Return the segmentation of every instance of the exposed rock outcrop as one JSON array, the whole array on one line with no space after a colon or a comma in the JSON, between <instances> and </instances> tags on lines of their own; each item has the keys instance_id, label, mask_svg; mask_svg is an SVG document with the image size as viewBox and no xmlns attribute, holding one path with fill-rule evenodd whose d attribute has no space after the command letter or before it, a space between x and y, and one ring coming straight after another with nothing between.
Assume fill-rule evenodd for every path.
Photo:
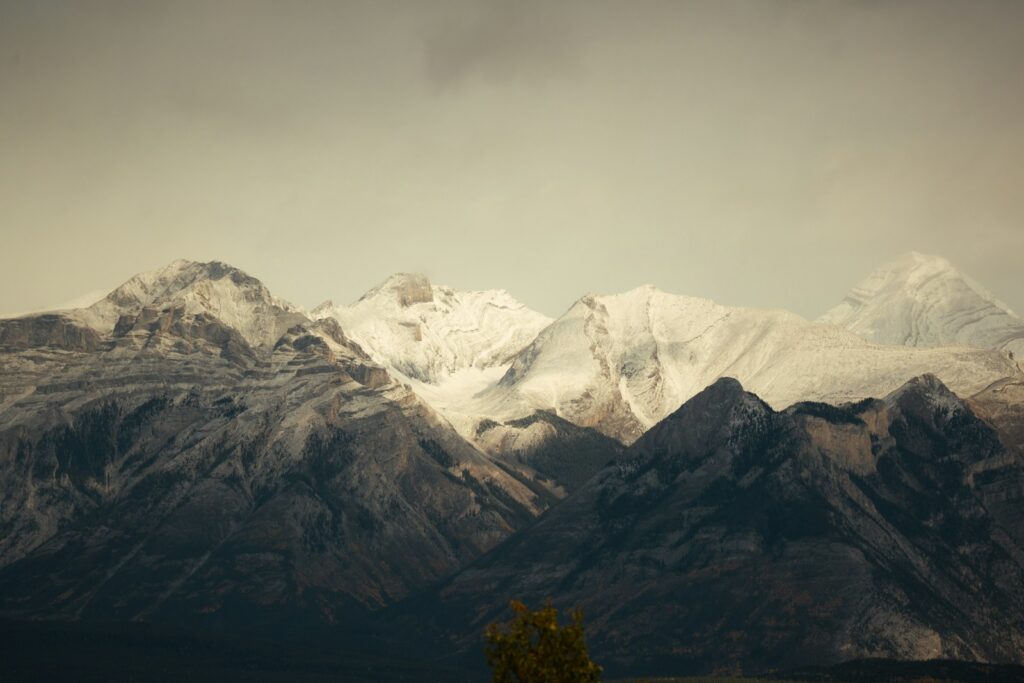
<instances>
[{"instance_id":1,"label":"exposed rock outcrop","mask_svg":"<svg viewBox=\"0 0 1024 683\"><path fill-rule=\"evenodd\" d=\"M0 615L29 618L137 620L268 631L341 623L386 605L453 572L534 519L550 502L513 472L473 448L408 389L348 340L335 320L313 321L277 302L258 281L222 264L179 263L133 279L105 300L101 311L71 312L79 317L43 316L0 323L5 339L0 369ZM106 321L111 310L119 314L108 326L81 327L83 321Z\"/></svg>"},{"instance_id":2,"label":"exposed rock outcrop","mask_svg":"<svg viewBox=\"0 0 1024 683\"><path fill-rule=\"evenodd\" d=\"M425 303L433 301L433 291L430 281L425 275L414 273L397 273L369 293L364 298L381 293L391 297L402 307L406 307L419 303Z\"/></svg>"},{"instance_id":3,"label":"exposed rock outcrop","mask_svg":"<svg viewBox=\"0 0 1024 683\"><path fill-rule=\"evenodd\" d=\"M508 463L525 472L532 474L534 479L552 490L557 497L576 490L598 471L621 454L624 448L622 444L594 429L579 426L548 412L539 411L532 415L503 423L484 421L477 426L473 442L498 461Z\"/></svg>"},{"instance_id":4,"label":"exposed rock outcrop","mask_svg":"<svg viewBox=\"0 0 1024 683\"><path fill-rule=\"evenodd\" d=\"M99 347L101 338L98 332L61 314L43 314L3 320L0 320L0 351L19 351L41 347L46 347L71 351L94 351Z\"/></svg>"},{"instance_id":5,"label":"exposed rock outcrop","mask_svg":"<svg viewBox=\"0 0 1024 683\"><path fill-rule=\"evenodd\" d=\"M807 404L779 413L729 378L717 381L643 436L610 465L530 527L456 575L431 594L408 603L403 614L420 629L439 628L443 648L476 650L481 626L502 616L510 598L540 605L549 595L561 607L581 606L586 613L591 653L613 675L753 672L866 657L910 659L946 658L1020 663L1024 649L1024 554L1002 516L989 509L994 491L977 476L994 464L1021 471L1020 461L1010 461L996 434L932 376L913 381L884 399L836 407Z\"/></svg>"}]
</instances>

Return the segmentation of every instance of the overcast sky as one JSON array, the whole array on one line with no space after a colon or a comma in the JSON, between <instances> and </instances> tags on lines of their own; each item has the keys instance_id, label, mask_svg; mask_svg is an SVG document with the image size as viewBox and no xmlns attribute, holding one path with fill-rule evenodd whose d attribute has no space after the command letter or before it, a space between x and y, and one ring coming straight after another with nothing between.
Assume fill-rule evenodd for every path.
<instances>
[{"instance_id":1,"label":"overcast sky","mask_svg":"<svg viewBox=\"0 0 1024 683\"><path fill-rule=\"evenodd\" d=\"M612 293L645 283L730 304L788 308L808 317L822 313L874 266L910 249L945 255L1020 312L1024 305L1024 2L835 0L494 2L139 1L0 0L0 313L54 305L178 258L227 260L263 280L274 293L301 305L352 300L393 271L419 271L458 288L504 288L535 309L556 316L585 292Z\"/></svg>"}]
</instances>

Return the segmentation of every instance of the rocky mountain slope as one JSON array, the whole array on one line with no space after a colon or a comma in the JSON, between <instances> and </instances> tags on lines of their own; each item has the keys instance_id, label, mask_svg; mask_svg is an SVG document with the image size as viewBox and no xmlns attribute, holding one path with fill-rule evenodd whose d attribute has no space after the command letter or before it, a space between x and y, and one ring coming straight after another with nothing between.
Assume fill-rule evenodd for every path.
<instances>
[{"instance_id":1,"label":"rocky mountain slope","mask_svg":"<svg viewBox=\"0 0 1024 683\"><path fill-rule=\"evenodd\" d=\"M424 275L397 273L349 306L338 306L329 301L313 309L313 318L337 320L347 335L449 421L468 441L497 460L536 479L554 500L581 483L621 450L621 444L590 428L578 426L545 410L520 410L507 419L493 420L488 412L475 412L475 394L495 385L508 370L515 356L533 340L552 320L524 306L503 290L463 291L431 284Z\"/></svg>"},{"instance_id":2,"label":"rocky mountain slope","mask_svg":"<svg viewBox=\"0 0 1024 683\"><path fill-rule=\"evenodd\" d=\"M0 320L0 611L7 616L165 621L248 627L333 623L389 603L448 574L534 519L551 498L544 486L497 464L461 439L446 422L349 340L334 319L314 321L270 295L259 281L225 264L177 262L160 271L137 276L89 309Z\"/></svg>"},{"instance_id":3,"label":"rocky mountain slope","mask_svg":"<svg viewBox=\"0 0 1024 683\"><path fill-rule=\"evenodd\" d=\"M1021 662L1024 649L1024 551L1012 525L1024 517L1024 491L1009 485L1021 479L1022 459L1004 448L993 431L932 375L915 379L883 399L839 406L803 402L779 413L731 378L718 380L644 435L617 460L535 523L469 566L435 590L402 604L389 619L439 633L442 651L476 650L484 624L507 617L507 602L514 598L536 605L553 596L557 607L582 606L586 616L591 653L613 675L678 675L688 672L753 672L871 657Z\"/></svg>"},{"instance_id":4,"label":"rocky mountain slope","mask_svg":"<svg viewBox=\"0 0 1024 683\"><path fill-rule=\"evenodd\" d=\"M609 462L621 454L624 448L620 442L593 429L580 427L550 412L538 411L529 416L500 423L485 419L478 424L473 441L484 452L503 462L508 463L517 470L533 474L532 479L553 487L552 493L559 498L579 487Z\"/></svg>"},{"instance_id":5,"label":"rocky mountain slope","mask_svg":"<svg viewBox=\"0 0 1024 683\"><path fill-rule=\"evenodd\" d=\"M1024 380L1016 379L1005 379L994 383L971 397L969 401L973 410L996 428L1005 444L1010 448L1024 453Z\"/></svg>"},{"instance_id":6,"label":"rocky mountain slope","mask_svg":"<svg viewBox=\"0 0 1024 683\"><path fill-rule=\"evenodd\" d=\"M824 315L822 319L846 327L864 338L878 343L912 346L941 346L960 345L1001 350L1024 359L1024 321L977 282L960 272L947 259L912 252L877 269L850 291L844 301Z\"/></svg>"},{"instance_id":7,"label":"rocky mountain slope","mask_svg":"<svg viewBox=\"0 0 1024 683\"><path fill-rule=\"evenodd\" d=\"M1024 584L1024 377L1004 351L875 345L834 324L807 321L787 312L731 308L646 287L612 297L587 296L553 323L499 292L458 293L415 276L395 276L350 307L322 306L313 317L274 297L259 281L226 264L181 262L135 277L87 309L51 312L0 321L0 617L154 622L267 631L352 623L455 574L445 586L389 613L434 623L454 650L468 645L511 597L583 605L596 632L595 649L613 669L643 673L778 668L866 656L963 658L1014 661L1021 649ZM897 390L886 398L833 407L799 400L847 401ZM763 397L747 393L723 375L735 375ZM961 402L939 380L971 399Z\"/></svg>"},{"instance_id":8,"label":"rocky mountain slope","mask_svg":"<svg viewBox=\"0 0 1024 683\"><path fill-rule=\"evenodd\" d=\"M585 296L516 356L504 377L460 406L463 412L504 422L540 409L550 410L577 425L595 428L627 444L720 376L735 376L777 409L802 400L839 402L886 394L914 376L933 371L956 391L969 395L1004 377L1020 377L1020 370L1012 360L997 352L963 348L919 349L871 344L837 325L807 321L787 311L725 307L705 299L674 295L646 286L616 296Z\"/></svg>"}]
</instances>

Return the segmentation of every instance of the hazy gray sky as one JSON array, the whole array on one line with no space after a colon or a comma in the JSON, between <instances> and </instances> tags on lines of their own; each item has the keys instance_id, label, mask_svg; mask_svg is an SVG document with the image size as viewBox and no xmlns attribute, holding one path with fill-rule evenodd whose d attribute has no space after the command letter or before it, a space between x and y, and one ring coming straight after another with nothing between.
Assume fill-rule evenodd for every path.
<instances>
[{"instance_id":1,"label":"hazy gray sky","mask_svg":"<svg viewBox=\"0 0 1024 683\"><path fill-rule=\"evenodd\" d=\"M349 301L394 271L423 271L436 282L463 288L505 288L532 307L555 316L584 292L612 293L649 281L668 291L707 296L725 303L787 308L815 317L876 264L911 249L945 255L1021 312L1024 298L1024 2L810 0L398 2L215 0L124 1L0 0L0 312L53 305L179 258L227 260L260 278L278 295L308 307L325 298Z\"/></svg>"}]
</instances>

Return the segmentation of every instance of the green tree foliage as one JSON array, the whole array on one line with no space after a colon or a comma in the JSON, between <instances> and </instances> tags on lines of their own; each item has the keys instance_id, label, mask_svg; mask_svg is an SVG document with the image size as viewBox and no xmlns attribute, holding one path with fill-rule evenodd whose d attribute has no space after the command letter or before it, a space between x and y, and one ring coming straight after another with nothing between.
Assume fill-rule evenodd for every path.
<instances>
[{"instance_id":1,"label":"green tree foliage","mask_svg":"<svg viewBox=\"0 0 1024 683\"><path fill-rule=\"evenodd\" d=\"M522 602L512 601L510 605L516 616L506 624L490 624L486 630L486 657L493 671L494 683L586 683L600 681L601 668L590 660L585 642L581 611L577 610L571 614L572 623L561 627L558 622L558 611L549 603L542 609L531 611Z\"/></svg>"}]
</instances>

